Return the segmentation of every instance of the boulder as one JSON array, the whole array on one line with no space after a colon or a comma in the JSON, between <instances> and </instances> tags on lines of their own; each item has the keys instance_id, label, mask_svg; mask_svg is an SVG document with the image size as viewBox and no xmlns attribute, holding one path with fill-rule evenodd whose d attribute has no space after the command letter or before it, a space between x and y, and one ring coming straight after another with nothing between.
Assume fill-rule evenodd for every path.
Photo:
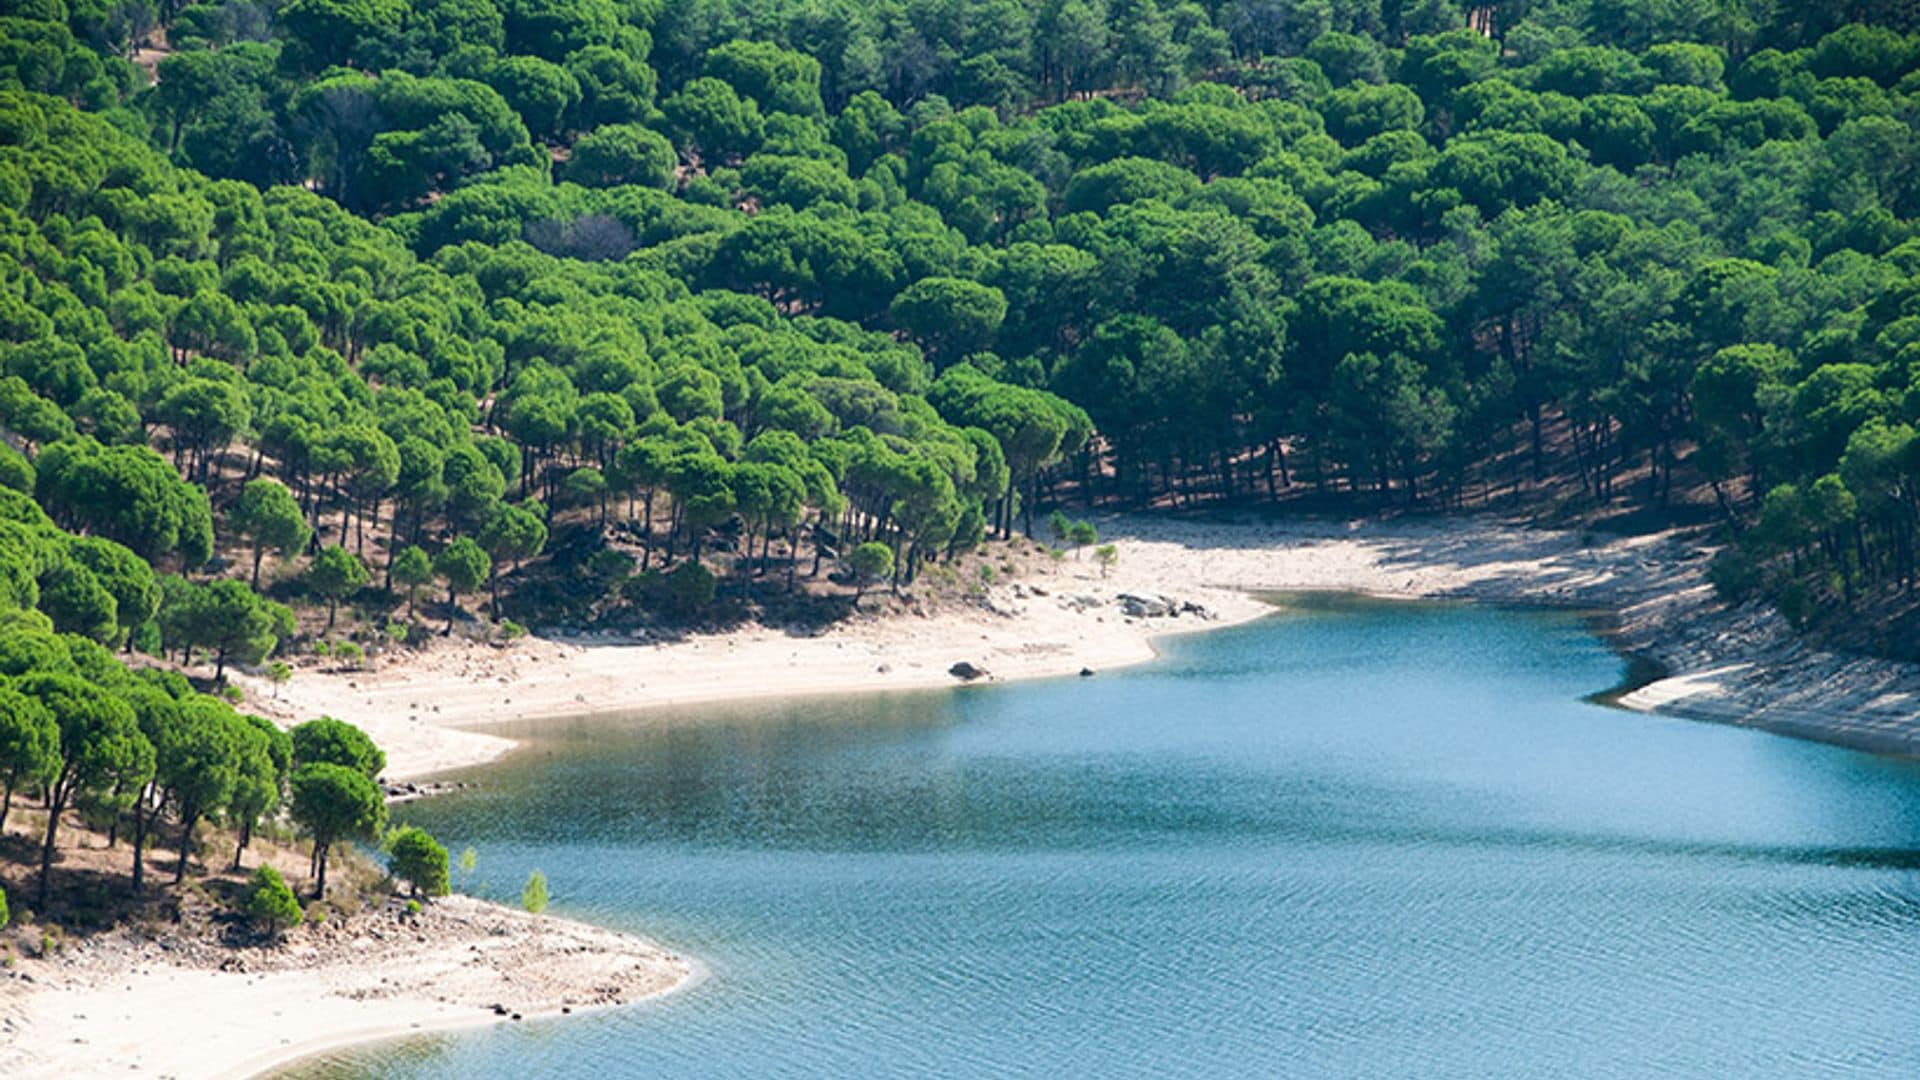
<instances>
[{"instance_id":1,"label":"boulder","mask_svg":"<svg viewBox=\"0 0 1920 1080\"><path fill-rule=\"evenodd\" d=\"M960 661L952 665L949 669L949 674L964 681L968 682L987 677L989 673L984 669L966 661Z\"/></svg>"},{"instance_id":2,"label":"boulder","mask_svg":"<svg viewBox=\"0 0 1920 1080\"><path fill-rule=\"evenodd\" d=\"M1126 615L1137 618L1152 618L1167 617L1176 613L1177 609L1170 601L1163 597L1123 593L1115 597Z\"/></svg>"}]
</instances>

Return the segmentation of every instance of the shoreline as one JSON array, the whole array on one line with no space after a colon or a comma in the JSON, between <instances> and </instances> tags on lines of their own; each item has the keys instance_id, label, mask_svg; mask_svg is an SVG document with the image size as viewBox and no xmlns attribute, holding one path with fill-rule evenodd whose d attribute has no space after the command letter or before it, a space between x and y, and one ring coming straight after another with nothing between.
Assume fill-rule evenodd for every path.
<instances>
[{"instance_id":1,"label":"shoreline","mask_svg":"<svg viewBox=\"0 0 1920 1080\"><path fill-rule=\"evenodd\" d=\"M263 680L245 680L258 708L288 723L327 713L361 725L389 751L388 782L405 784L496 760L519 744L483 728L491 724L587 715L646 716L664 708L716 702L962 686L947 668L962 660L986 669L992 682L1100 672L1152 660L1160 637L1242 624L1280 610L1262 595L1337 591L1393 601L1444 599L1582 611L1629 665L1621 684L1593 698L1633 710L1745 726L1876 752L1910 754L1920 747L1920 667L1818 652L1797 641L1777 613L1720 603L1704 579L1712 548L1682 533L1603 538L1480 517L1386 521L1210 522L1171 518L1105 516L1094 520L1121 553L1110 577L1089 563L1055 562L1019 581L994 585L975 601L856 618L806 637L758 626L671 642L528 638L504 648L447 641L352 674L302 671L271 700ZM269 974L194 969L148 953L112 966L113 948L89 942L76 959L30 964L107 964L115 989L79 976L64 986L0 981L0 1028L13 1036L13 1053L0 1052L0 1074L70 1076L79 1063L100 1061L100 1047L24 1037L38 1024L50 1035L72 1035L71 1017L114 1011L204 1050L238 1024L271 1035L295 1012L316 1035L252 1048L211 1070L218 1075L254 1075L353 1045L506 1021L470 999L457 1005L428 987L342 985L348 975L378 976L350 958ZM676 993L704 977L699 964L635 937L563 920L542 920L620 955L650 957L656 981L619 1004ZM540 970L553 997L519 1008L529 1018L594 1007L561 1003L593 982L591 972L559 970L551 955L523 955L518 971ZM1207 616L1128 613L1121 595L1199 605ZM433 906L467 909L481 918L535 919L512 909L455 896ZM441 942L416 948L400 966L447 949ZM203 1052L185 1060L194 1075L209 1073ZM144 1054L132 1060L143 1071L165 1071ZM189 1015L172 1016L182 998L196 1002ZM232 1008L198 1004L230 998Z\"/></svg>"},{"instance_id":2,"label":"shoreline","mask_svg":"<svg viewBox=\"0 0 1920 1080\"><path fill-rule=\"evenodd\" d=\"M465 896L448 896L406 920L389 911L358 916L309 934L296 929L279 948L227 948L121 928L56 957L26 960L0 982L0 1076L50 1078L136 1072L144 1075L254 1077L351 1046L498 1024L537 1022L653 1001L695 986L707 975L700 963L639 937L563 918L540 916Z\"/></svg>"},{"instance_id":3,"label":"shoreline","mask_svg":"<svg viewBox=\"0 0 1920 1080\"><path fill-rule=\"evenodd\" d=\"M275 1073L348 1048L360 1048L427 1035L457 1032L515 1023L550 1023L564 1016L580 1016L654 1002L690 990L706 980L708 972L698 961L689 960L689 971L677 981L662 988L616 1004L563 1008L559 1007L523 1014L519 1020L492 1015L448 1017L438 1021L408 1022L403 1029L393 1020L354 1031L336 1031L277 1049L213 1074L214 1080L246 1080Z\"/></svg>"},{"instance_id":4,"label":"shoreline","mask_svg":"<svg viewBox=\"0 0 1920 1080\"><path fill-rule=\"evenodd\" d=\"M644 716L662 707L962 685L946 669L963 661L985 669L991 682L1109 670L1153 659L1157 637L1243 623L1271 612L1261 593L1336 591L1394 599L1463 599L1587 611L1631 665L1659 664L1661 677L1614 688L1612 703L1633 710L1753 727L1879 753L1920 753L1920 666L1819 652L1798 641L1782 616L1753 606L1729 607L1714 596L1704 574L1715 548L1680 531L1619 538L1542 528L1482 516L1386 520L1213 521L1163 516L1102 515L1092 519L1120 552L1110 577L1073 558L1047 564L1020 580L991 585L974 602L916 603L901 613L858 616L816 634L798 635L759 625L670 641L635 640L611 634L526 638L503 647L445 640L353 673L300 672L271 699L265 681L243 676L257 708L288 723L327 713L365 727L389 753L388 782L403 785L497 760L516 745L489 726L574 716ZM1127 593L1201 605L1214 617L1128 617L1115 597Z\"/></svg>"}]
</instances>

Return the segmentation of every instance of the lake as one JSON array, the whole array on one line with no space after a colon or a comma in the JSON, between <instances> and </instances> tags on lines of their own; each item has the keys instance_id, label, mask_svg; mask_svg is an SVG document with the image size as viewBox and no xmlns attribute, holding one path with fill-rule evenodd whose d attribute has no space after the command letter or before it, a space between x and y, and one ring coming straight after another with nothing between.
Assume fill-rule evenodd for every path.
<instances>
[{"instance_id":1,"label":"lake","mask_svg":"<svg viewBox=\"0 0 1920 1080\"><path fill-rule=\"evenodd\" d=\"M481 789L401 807L396 816L479 853L468 891L511 899L536 866L551 878L554 912L649 935L703 960L708 979L666 999L603 1013L392 1042L331 1055L286 1074L308 1078L1087 1076L1576 1077L1920 1076L1920 767L1749 731L1615 711L1582 699L1618 681L1625 665L1575 616L1460 605L1313 600L1254 624L1166 641L1160 662L1090 678L585 720L502 730L538 740L503 764L474 773Z\"/></svg>"}]
</instances>

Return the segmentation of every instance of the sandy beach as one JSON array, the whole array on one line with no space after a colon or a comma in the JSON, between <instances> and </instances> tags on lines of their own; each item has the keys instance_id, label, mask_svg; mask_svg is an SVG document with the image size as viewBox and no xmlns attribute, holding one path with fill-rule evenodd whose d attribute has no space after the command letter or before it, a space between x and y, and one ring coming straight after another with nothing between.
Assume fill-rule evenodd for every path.
<instances>
[{"instance_id":1,"label":"sandy beach","mask_svg":"<svg viewBox=\"0 0 1920 1080\"><path fill-rule=\"evenodd\" d=\"M1195 521L1178 518L1105 516L1094 520L1120 557L1106 577L1090 558L1047 563L1024 580L993 585L979 600L883 617L862 615L811 637L758 626L670 642L530 637L503 648L452 640L345 675L302 670L277 695L260 679L248 685L254 705L290 723L328 713L364 726L389 752L388 780L406 782L494 760L514 745L484 729L491 724L565 715L618 714L717 701L955 685L948 668L963 660L1005 680L1101 671L1153 658L1153 638L1234 624L1271 613L1258 593L1331 589L1402 598L1459 598L1565 606L1606 614L1622 649L1659 662L1670 676L1623 699L1629 708L1759 727L1880 751L1907 752L1920 746L1920 671L1910 665L1818 652L1795 640L1784 620L1767 609L1726 607L1704 580L1713 547L1680 533L1615 538L1475 517L1381 521ZM1201 605L1211 616L1129 617L1117 599L1126 593Z\"/></svg>"},{"instance_id":2,"label":"sandy beach","mask_svg":"<svg viewBox=\"0 0 1920 1080\"><path fill-rule=\"evenodd\" d=\"M362 916L341 927L296 929L283 947L232 949L195 940L117 930L57 958L24 961L0 979L0 1075L12 1078L68 1078L84 1076L247 1077L348 1044L425 1032L515 1022L549 1022L555 1016L641 1001L686 986L700 974L696 963L636 937L454 895L432 904L420 916Z\"/></svg>"},{"instance_id":3,"label":"sandy beach","mask_svg":"<svg viewBox=\"0 0 1920 1080\"><path fill-rule=\"evenodd\" d=\"M1331 589L1400 598L1456 598L1555 605L1595 612L1623 650L1658 661L1669 675L1624 696L1626 707L1756 727L1878 751L1913 751L1920 669L1818 652L1796 642L1777 614L1721 604L1703 578L1713 549L1681 533L1616 539L1480 518L1379 521L1198 522L1172 518L1102 517L1095 521L1120 558L1106 576L1091 559L1048 562L1022 580L995 584L974 600L855 618L811 637L760 627L669 642L529 637L504 648L451 640L347 674L302 670L280 690L250 680L251 705L290 723L328 713L364 726L389 752L388 781L403 783L497 759L515 744L484 729L490 724L567 715L632 713L704 702L958 685L949 668L964 660L997 681L1103 671L1153 658L1155 637L1241 623L1276 611L1259 594ZM695 976L696 965L639 939L547 919L539 932L519 913L457 897L433 907L453 922L431 936L403 934L341 952L259 954L234 971L184 965L154 947L93 943L60 963L31 962L36 984L0 980L0 1013L11 1047L0 1055L0 1076L62 1076L104 1071L170 1075L248 1075L331 1046L451 1026L503 1021L487 1008L497 1000L530 1017L661 994Z\"/></svg>"},{"instance_id":4,"label":"sandy beach","mask_svg":"<svg viewBox=\"0 0 1920 1080\"><path fill-rule=\"evenodd\" d=\"M1672 676L1626 697L1628 707L1725 722L1745 723L1877 749L1905 749L1920 691L1920 676L1909 666L1819 653L1796 644L1782 619L1764 610L1730 609L1715 599L1703 576L1713 548L1680 533L1615 538L1474 517L1380 521L1197 521L1171 517L1104 517L1095 521L1120 558L1105 577L1091 558L1047 563L1021 581L995 583L979 599L883 617L862 615L811 637L758 626L659 644L606 637L563 640L533 636L503 648L453 640L345 675L303 670L274 697L264 682L249 685L254 702L288 722L330 713L366 727L389 752L388 780L402 783L493 760L513 744L484 730L491 724L565 715L616 714L727 700L957 685L949 669L960 661L984 668L993 681L1097 672L1153 658L1155 637L1229 625L1271 613L1258 593L1332 589L1404 598L1448 597L1573 607L1606 614L1621 648L1659 662ZM1127 594L1205 607L1209 616L1131 617L1119 598Z\"/></svg>"}]
</instances>

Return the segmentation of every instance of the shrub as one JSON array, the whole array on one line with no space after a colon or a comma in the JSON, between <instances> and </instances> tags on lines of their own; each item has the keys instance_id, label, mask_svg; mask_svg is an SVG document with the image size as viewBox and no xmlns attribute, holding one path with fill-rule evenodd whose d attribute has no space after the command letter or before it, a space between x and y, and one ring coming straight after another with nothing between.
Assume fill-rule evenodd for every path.
<instances>
[{"instance_id":1,"label":"shrub","mask_svg":"<svg viewBox=\"0 0 1920 1080\"><path fill-rule=\"evenodd\" d=\"M1071 530L1071 522L1065 513L1057 509L1051 512L1047 520L1048 533L1056 543L1067 540Z\"/></svg>"},{"instance_id":2,"label":"shrub","mask_svg":"<svg viewBox=\"0 0 1920 1080\"><path fill-rule=\"evenodd\" d=\"M865 590L875 582L892 574L894 570L894 554L888 546L880 542L870 541L855 547L849 559L856 586L856 603Z\"/></svg>"},{"instance_id":3,"label":"shrub","mask_svg":"<svg viewBox=\"0 0 1920 1080\"><path fill-rule=\"evenodd\" d=\"M634 561L632 556L623 551L612 548L602 548L587 559L587 570L596 577L611 582L623 581L632 571Z\"/></svg>"},{"instance_id":4,"label":"shrub","mask_svg":"<svg viewBox=\"0 0 1920 1080\"><path fill-rule=\"evenodd\" d=\"M526 911L535 914L543 913L549 904L548 886L546 877L542 871L535 869L530 875L521 895L521 904Z\"/></svg>"},{"instance_id":5,"label":"shrub","mask_svg":"<svg viewBox=\"0 0 1920 1080\"><path fill-rule=\"evenodd\" d=\"M277 870L266 864L255 869L250 881L250 891L246 908L247 914L272 937L277 938L286 930L299 925L302 921L302 913L296 897Z\"/></svg>"},{"instance_id":6,"label":"shrub","mask_svg":"<svg viewBox=\"0 0 1920 1080\"><path fill-rule=\"evenodd\" d=\"M673 610L679 613L689 613L712 602L716 594L717 582L714 574L698 563L687 562L681 564L665 575L668 599Z\"/></svg>"},{"instance_id":7,"label":"shrub","mask_svg":"<svg viewBox=\"0 0 1920 1080\"><path fill-rule=\"evenodd\" d=\"M717 593L717 580L710 570L696 563L684 562L669 571L650 570L627 579L620 587L620 595L626 600L670 617L686 617L712 601Z\"/></svg>"},{"instance_id":8,"label":"shrub","mask_svg":"<svg viewBox=\"0 0 1920 1080\"><path fill-rule=\"evenodd\" d=\"M1716 555L1708 568L1707 577L1719 598L1736 603L1745 600L1762 584L1763 572L1760 563L1752 557L1729 548Z\"/></svg>"},{"instance_id":9,"label":"shrub","mask_svg":"<svg viewBox=\"0 0 1920 1080\"><path fill-rule=\"evenodd\" d=\"M387 838L386 847L393 876L409 884L414 896L442 896L450 892L448 851L423 829L409 826L394 830Z\"/></svg>"},{"instance_id":10,"label":"shrub","mask_svg":"<svg viewBox=\"0 0 1920 1080\"><path fill-rule=\"evenodd\" d=\"M1803 629L1816 609L1815 598L1811 589L1802 581L1792 580L1780 588L1775 598L1776 607L1795 629Z\"/></svg>"}]
</instances>

